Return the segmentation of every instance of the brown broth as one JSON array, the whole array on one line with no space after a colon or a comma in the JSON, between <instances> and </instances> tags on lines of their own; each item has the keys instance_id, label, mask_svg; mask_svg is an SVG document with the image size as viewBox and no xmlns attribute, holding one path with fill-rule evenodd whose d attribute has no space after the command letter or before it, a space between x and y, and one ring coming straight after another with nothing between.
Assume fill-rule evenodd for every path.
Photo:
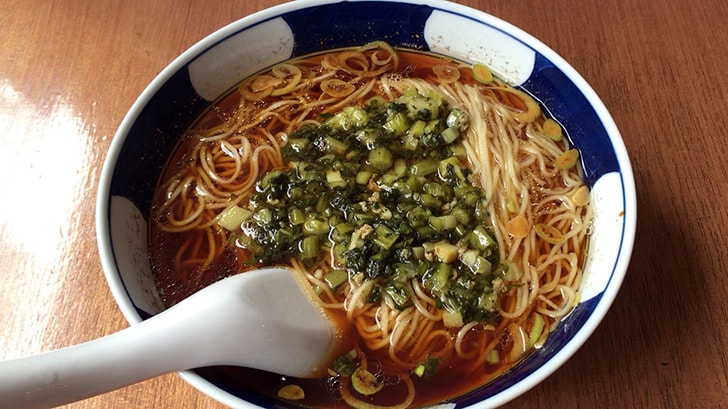
<instances>
[{"instance_id":1,"label":"brown broth","mask_svg":"<svg viewBox=\"0 0 728 409\"><path fill-rule=\"evenodd\" d=\"M154 222L150 224L152 265L160 292L166 305L171 306L209 284L243 270L241 263L246 257L245 251L230 245L224 253L205 269L191 268L180 271L174 269L175 250L190 238L182 234L170 234L159 229ZM303 406L327 408L348 407L327 379L306 380L292 379L252 369L232 367L200 368L199 373L224 384L231 382L236 387L243 387L274 398L279 388L290 382L302 386L306 394L305 400L294 402ZM443 362L438 368L438 375L429 381L412 375L416 390L416 398L411 406L415 407L444 401L472 390L492 379L504 371L505 367L473 371L463 371L464 362L457 358ZM424 78L433 77L432 66L448 61L428 54L398 51L403 75ZM227 118L240 95L233 91L202 116L195 126L214 123ZM184 137L170 160L162 179L167 180L185 163L192 140L188 137ZM404 399L404 387L400 385L385 388L375 396L377 404L396 404ZM367 353L371 368L378 366L387 367L388 358L378 353ZM474 81L469 69L461 69L460 81L470 82ZM341 326L350 326L342 315L336 319ZM362 344L359 340L353 340L352 345Z\"/></svg>"}]
</instances>

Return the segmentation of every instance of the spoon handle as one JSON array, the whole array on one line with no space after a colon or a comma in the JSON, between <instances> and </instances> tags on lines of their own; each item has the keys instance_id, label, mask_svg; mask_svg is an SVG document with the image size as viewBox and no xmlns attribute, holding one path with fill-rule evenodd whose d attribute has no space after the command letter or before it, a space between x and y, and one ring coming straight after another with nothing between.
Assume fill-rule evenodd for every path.
<instances>
[{"instance_id":1,"label":"spoon handle","mask_svg":"<svg viewBox=\"0 0 728 409\"><path fill-rule=\"evenodd\" d=\"M158 326L142 323L111 335L79 345L24 358L0 362L0 408L48 408L80 400L129 385L165 373L186 368L185 358L174 352L180 349L168 348L165 342L160 342Z\"/></svg>"},{"instance_id":2,"label":"spoon handle","mask_svg":"<svg viewBox=\"0 0 728 409\"><path fill-rule=\"evenodd\" d=\"M214 312L221 311L230 298L228 292L217 290L214 297L204 297L201 292L147 320L110 335L78 345L23 358L0 362L0 409L35 408L49 408L84 399L167 373L221 363L223 357L215 349L205 346L205 338L199 335L225 333L220 329L229 324Z\"/></svg>"},{"instance_id":3,"label":"spoon handle","mask_svg":"<svg viewBox=\"0 0 728 409\"><path fill-rule=\"evenodd\" d=\"M207 287L174 306L151 318L121 331L90 342L30 357L0 362L0 409L32 408L48 408L83 399L167 373L186 369L220 365L235 365L260 369L291 376L309 377L321 372L333 348L334 332L331 323L304 292L288 270L277 268L237 275Z\"/></svg>"}]
</instances>

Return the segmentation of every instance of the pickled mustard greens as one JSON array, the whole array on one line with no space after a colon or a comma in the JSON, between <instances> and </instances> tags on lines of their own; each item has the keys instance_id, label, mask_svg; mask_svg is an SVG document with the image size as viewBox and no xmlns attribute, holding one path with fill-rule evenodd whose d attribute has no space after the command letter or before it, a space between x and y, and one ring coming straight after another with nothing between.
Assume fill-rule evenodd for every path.
<instances>
[{"instance_id":1,"label":"pickled mustard greens","mask_svg":"<svg viewBox=\"0 0 728 409\"><path fill-rule=\"evenodd\" d=\"M298 258L310 269L332 257L331 268L324 277L325 283L334 291L347 281L372 282L366 301L377 304L387 294L401 310L412 305L411 289L405 283L415 277L433 294L447 327L459 327L470 321L491 322L496 319L499 293L503 290L497 245L486 222L482 204L486 198L481 188L475 184L465 161L465 149L461 143L461 134L469 124L468 114L449 106L439 93L430 91L423 95L412 88L390 103L379 97L371 99L362 107L351 106L327 117L321 126L304 125L291 134L282 149L283 158L288 167L271 170L261 176L246 207L232 207L220 216L220 224L232 230L239 226L236 242L252 252L251 262L267 264Z\"/></svg>"}]
</instances>

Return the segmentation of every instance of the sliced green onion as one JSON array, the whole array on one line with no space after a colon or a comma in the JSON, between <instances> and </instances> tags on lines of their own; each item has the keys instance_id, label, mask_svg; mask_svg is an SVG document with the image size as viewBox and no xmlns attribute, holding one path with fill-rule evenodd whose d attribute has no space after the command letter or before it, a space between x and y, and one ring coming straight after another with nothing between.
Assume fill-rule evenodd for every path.
<instances>
[{"instance_id":1,"label":"sliced green onion","mask_svg":"<svg viewBox=\"0 0 728 409\"><path fill-rule=\"evenodd\" d=\"M319 244L319 240L318 236L306 236L300 241L299 250L301 258L304 260L313 258L319 255L320 249Z\"/></svg>"},{"instance_id":2,"label":"sliced green onion","mask_svg":"<svg viewBox=\"0 0 728 409\"><path fill-rule=\"evenodd\" d=\"M473 247L482 251L487 249L492 248L497 245L497 242L493 239L484 226L478 225L473 231L470 242Z\"/></svg>"},{"instance_id":3,"label":"sliced green onion","mask_svg":"<svg viewBox=\"0 0 728 409\"><path fill-rule=\"evenodd\" d=\"M356 175L355 179L356 183L360 185L367 185L372 176L372 172L366 171L359 171Z\"/></svg>"},{"instance_id":4,"label":"sliced green onion","mask_svg":"<svg viewBox=\"0 0 728 409\"><path fill-rule=\"evenodd\" d=\"M368 164L377 170L381 171L385 171L391 167L393 163L393 158L392 153L385 147L381 146L375 148L369 152L368 159Z\"/></svg>"},{"instance_id":5,"label":"sliced green onion","mask_svg":"<svg viewBox=\"0 0 728 409\"><path fill-rule=\"evenodd\" d=\"M472 70L473 76L477 81L487 85L493 81L493 75L490 69L486 66L482 64L478 63L473 66Z\"/></svg>"},{"instance_id":6,"label":"sliced green onion","mask_svg":"<svg viewBox=\"0 0 728 409\"><path fill-rule=\"evenodd\" d=\"M537 235L547 242L556 245L562 244L565 240L565 237L562 232L555 227L554 226L542 223L538 223L534 228Z\"/></svg>"},{"instance_id":7,"label":"sliced green onion","mask_svg":"<svg viewBox=\"0 0 728 409\"><path fill-rule=\"evenodd\" d=\"M427 182L423 187L424 192L440 199L446 202L450 201L452 197L453 192L449 185L443 183L431 182Z\"/></svg>"},{"instance_id":8,"label":"sliced green onion","mask_svg":"<svg viewBox=\"0 0 728 409\"><path fill-rule=\"evenodd\" d=\"M353 231L354 227L352 224L344 222L335 225L335 229L338 234L343 235L351 233Z\"/></svg>"},{"instance_id":9,"label":"sliced green onion","mask_svg":"<svg viewBox=\"0 0 728 409\"><path fill-rule=\"evenodd\" d=\"M562 153L555 161L555 165L558 169L565 170L573 167L576 165L579 155L578 149L571 149Z\"/></svg>"},{"instance_id":10,"label":"sliced green onion","mask_svg":"<svg viewBox=\"0 0 728 409\"><path fill-rule=\"evenodd\" d=\"M529 348L533 347L540 338L543 332L545 325L545 321L540 314L533 314L534 323L530 333L528 344Z\"/></svg>"},{"instance_id":11,"label":"sliced green onion","mask_svg":"<svg viewBox=\"0 0 728 409\"><path fill-rule=\"evenodd\" d=\"M500 355L498 350L493 349L493 350L488 351L486 355L486 362L490 364L498 364L500 360Z\"/></svg>"},{"instance_id":12,"label":"sliced green onion","mask_svg":"<svg viewBox=\"0 0 728 409\"><path fill-rule=\"evenodd\" d=\"M217 222L218 224L229 231L233 231L240 230L242 222L250 217L252 213L250 210L237 206L231 206L223 211L219 216Z\"/></svg>"},{"instance_id":13,"label":"sliced green onion","mask_svg":"<svg viewBox=\"0 0 728 409\"><path fill-rule=\"evenodd\" d=\"M359 393L366 396L374 394L378 392L383 388L384 384L377 379L376 376L367 370L360 367L354 371L351 377L352 388Z\"/></svg>"},{"instance_id":14,"label":"sliced green onion","mask_svg":"<svg viewBox=\"0 0 728 409\"><path fill-rule=\"evenodd\" d=\"M437 357L433 357L429 355L427 355L424 362L419 362L413 371L414 374L425 379L429 379L436 374L438 367L439 363L441 362L441 358Z\"/></svg>"},{"instance_id":15,"label":"sliced green onion","mask_svg":"<svg viewBox=\"0 0 728 409\"><path fill-rule=\"evenodd\" d=\"M327 120L325 124L331 127L343 130L348 130L363 127L368 123L369 117L364 109L357 107L350 106L343 109L343 110Z\"/></svg>"},{"instance_id":16,"label":"sliced green onion","mask_svg":"<svg viewBox=\"0 0 728 409\"><path fill-rule=\"evenodd\" d=\"M562 127L554 120L549 118L544 121L543 126L543 131L546 136L552 140L556 142L560 141L562 138Z\"/></svg>"},{"instance_id":17,"label":"sliced green onion","mask_svg":"<svg viewBox=\"0 0 728 409\"><path fill-rule=\"evenodd\" d=\"M467 179L460 165L460 161L456 156L452 156L448 158L441 161L438 166L438 174L440 178L444 181L450 182L452 181L460 183L465 183Z\"/></svg>"},{"instance_id":18,"label":"sliced green onion","mask_svg":"<svg viewBox=\"0 0 728 409\"><path fill-rule=\"evenodd\" d=\"M346 354L339 356L334 360L332 364L332 368L334 372L344 376L349 376L353 374L355 370L354 360L357 356L356 350L351 350Z\"/></svg>"},{"instance_id":19,"label":"sliced green onion","mask_svg":"<svg viewBox=\"0 0 728 409\"><path fill-rule=\"evenodd\" d=\"M461 328L464 324L462 314L458 312L443 311L442 315L443 323L445 327L452 328Z\"/></svg>"},{"instance_id":20,"label":"sliced green onion","mask_svg":"<svg viewBox=\"0 0 728 409\"><path fill-rule=\"evenodd\" d=\"M403 158L399 158L394 161L394 165L393 172L399 177L401 177L405 175L408 171L408 166L406 160L402 159Z\"/></svg>"},{"instance_id":21,"label":"sliced green onion","mask_svg":"<svg viewBox=\"0 0 728 409\"><path fill-rule=\"evenodd\" d=\"M446 230L450 230L456 227L458 223L456 217L451 214L440 216L429 216L428 222L436 231L441 232Z\"/></svg>"},{"instance_id":22,"label":"sliced green onion","mask_svg":"<svg viewBox=\"0 0 728 409\"><path fill-rule=\"evenodd\" d=\"M342 187L346 186L346 182L341 175L340 171L336 170L330 170L330 169L326 171L326 178L327 184L331 187Z\"/></svg>"},{"instance_id":23,"label":"sliced green onion","mask_svg":"<svg viewBox=\"0 0 728 409\"><path fill-rule=\"evenodd\" d=\"M330 229L328 222L320 219L314 214L309 214L305 219L303 226L303 230L306 234L313 235L320 235L327 234Z\"/></svg>"},{"instance_id":24,"label":"sliced green onion","mask_svg":"<svg viewBox=\"0 0 728 409\"><path fill-rule=\"evenodd\" d=\"M379 225L375 230L373 240L376 244L385 249L390 249L397 240L399 238L399 234L387 227L383 225Z\"/></svg>"},{"instance_id":25,"label":"sliced green onion","mask_svg":"<svg viewBox=\"0 0 728 409\"><path fill-rule=\"evenodd\" d=\"M349 149L348 145L338 139L331 136L327 136L324 138L324 142L328 149L327 150L337 155L341 155L347 152Z\"/></svg>"},{"instance_id":26,"label":"sliced green onion","mask_svg":"<svg viewBox=\"0 0 728 409\"><path fill-rule=\"evenodd\" d=\"M419 202L424 206L431 209L436 210L440 208L442 204L441 200L430 194L424 193L419 196Z\"/></svg>"},{"instance_id":27,"label":"sliced green onion","mask_svg":"<svg viewBox=\"0 0 728 409\"><path fill-rule=\"evenodd\" d=\"M411 296L409 289L403 283L392 281L386 285L384 289L387 294L391 297L395 304L398 309L402 309L409 304L410 294Z\"/></svg>"},{"instance_id":28,"label":"sliced green onion","mask_svg":"<svg viewBox=\"0 0 728 409\"><path fill-rule=\"evenodd\" d=\"M439 292L444 291L448 283L448 278L451 271L451 267L447 264L443 263L439 263L431 272L425 281L425 287L434 292Z\"/></svg>"},{"instance_id":29,"label":"sliced green onion","mask_svg":"<svg viewBox=\"0 0 728 409\"><path fill-rule=\"evenodd\" d=\"M300 162L297 167L297 173L299 178L304 181L320 181L324 180L325 176L323 170L318 166L310 163Z\"/></svg>"},{"instance_id":30,"label":"sliced green onion","mask_svg":"<svg viewBox=\"0 0 728 409\"><path fill-rule=\"evenodd\" d=\"M461 144L453 144L448 147L449 149L450 154L452 157L456 157L462 159L467 157L467 151L465 147Z\"/></svg>"},{"instance_id":31,"label":"sliced green onion","mask_svg":"<svg viewBox=\"0 0 728 409\"><path fill-rule=\"evenodd\" d=\"M441 134L441 136L446 144L451 144L456 140L458 139L460 135L460 131L455 127L447 127Z\"/></svg>"},{"instance_id":32,"label":"sliced green onion","mask_svg":"<svg viewBox=\"0 0 728 409\"><path fill-rule=\"evenodd\" d=\"M348 275L346 270L339 269L335 269L330 271L324 275L324 279L329 286L332 290L336 290L339 286L346 282L348 278Z\"/></svg>"},{"instance_id":33,"label":"sliced green onion","mask_svg":"<svg viewBox=\"0 0 728 409\"><path fill-rule=\"evenodd\" d=\"M488 311L493 312L497 311L498 307L497 303L499 298L495 292L488 292L481 295L478 299L478 307L484 310Z\"/></svg>"},{"instance_id":34,"label":"sliced green onion","mask_svg":"<svg viewBox=\"0 0 728 409\"><path fill-rule=\"evenodd\" d=\"M407 116L404 112L399 112L384 124L384 128L396 136L400 136L406 133L410 126L410 122Z\"/></svg>"},{"instance_id":35,"label":"sliced green onion","mask_svg":"<svg viewBox=\"0 0 728 409\"><path fill-rule=\"evenodd\" d=\"M407 135L413 137L417 139L424 134L427 123L426 122L421 120L416 120L409 129Z\"/></svg>"},{"instance_id":36,"label":"sliced green onion","mask_svg":"<svg viewBox=\"0 0 728 409\"><path fill-rule=\"evenodd\" d=\"M428 175L437 171L439 165L438 161L429 159L425 159L415 163L410 168L410 172L415 176L424 176Z\"/></svg>"},{"instance_id":37,"label":"sliced green onion","mask_svg":"<svg viewBox=\"0 0 728 409\"><path fill-rule=\"evenodd\" d=\"M470 121L469 114L462 110L456 108L452 108L449 113L446 119L446 123L448 127L453 127L460 131L465 131L469 125Z\"/></svg>"},{"instance_id":38,"label":"sliced green onion","mask_svg":"<svg viewBox=\"0 0 728 409\"><path fill-rule=\"evenodd\" d=\"M460 207L455 206L450 212L451 215L454 216L458 223L462 224L463 225L467 225L470 223L471 217L470 213L466 210Z\"/></svg>"},{"instance_id":39,"label":"sliced green onion","mask_svg":"<svg viewBox=\"0 0 728 409\"><path fill-rule=\"evenodd\" d=\"M519 209L517 204L515 200L511 199L509 199L506 204L506 209L511 213L517 213Z\"/></svg>"},{"instance_id":40,"label":"sliced green onion","mask_svg":"<svg viewBox=\"0 0 728 409\"><path fill-rule=\"evenodd\" d=\"M432 212L423 207L417 206L414 207L406 213L406 217L408 222L411 226L415 228L425 226Z\"/></svg>"},{"instance_id":41,"label":"sliced green onion","mask_svg":"<svg viewBox=\"0 0 728 409\"><path fill-rule=\"evenodd\" d=\"M303 211L299 208L293 208L289 213L289 220L292 225L298 225L303 224L305 220L305 216Z\"/></svg>"},{"instance_id":42,"label":"sliced green onion","mask_svg":"<svg viewBox=\"0 0 728 409\"><path fill-rule=\"evenodd\" d=\"M277 391L277 396L282 399L291 400L299 400L304 399L305 393L303 389L299 385L291 384L287 384Z\"/></svg>"}]
</instances>

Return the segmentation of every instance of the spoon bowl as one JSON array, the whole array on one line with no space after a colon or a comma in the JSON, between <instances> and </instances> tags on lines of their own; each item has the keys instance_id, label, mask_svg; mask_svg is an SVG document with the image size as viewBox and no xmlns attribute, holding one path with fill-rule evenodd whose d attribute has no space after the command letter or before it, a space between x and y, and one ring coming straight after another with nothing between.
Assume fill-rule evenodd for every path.
<instances>
[{"instance_id":1,"label":"spoon bowl","mask_svg":"<svg viewBox=\"0 0 728 409\"><path fill-rule=\"evenodd\" d=\"M254 368L289 376L305 378L320 376L336 353L336 342L339 330L316 304L291 271L283 268L268 268L235 275L207 287L154 317L112 335L75 346L34 356L0 363L0 408L43 408L56 406L90 397L170 372L216 365L230 365Z\"/></svg>"}]
</instances>

